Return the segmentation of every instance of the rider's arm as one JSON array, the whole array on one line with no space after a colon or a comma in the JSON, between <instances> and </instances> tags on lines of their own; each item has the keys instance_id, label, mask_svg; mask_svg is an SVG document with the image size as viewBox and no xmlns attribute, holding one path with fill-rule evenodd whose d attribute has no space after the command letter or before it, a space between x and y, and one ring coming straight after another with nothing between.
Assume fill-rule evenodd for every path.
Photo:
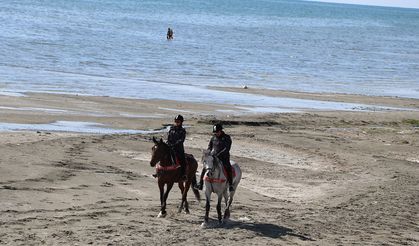
<instances>
[{"instance_id":1,"label":"rider's arm","mask_svg":"<svg viewBox=\"0 0 419 246\"><path fill-rule=\"evenodd\" d=\"M212 142L213 138L214 137L212 137L209 142L207 150L211 151L213 147L213 140Z\"/></svg>"},{"instance_id":2,"label":"rider's arm","mask_svg":"<svg viewBox=\"0 0 419 246\"><path fill-rule=\"evenodd\" d=\"M166 143L169 145L171 145L172 135L171 130L172 132L171 127L167 133L167 139Z\"/></svg>"},{"instance_id":3,"label":"rider's arm","mask_svg":"<svg viewBox=\"0 0 419 246\"><path fill-rule=\"evenodd\" d=\"M176 146L182 145L185 140L186 136L186 132L183 128L182 133L180 139L179 139L173 144Z\"/></svg>"},{"instance_id":4,"label":"rider's arm","mask_svg":"<svg viewBox=\"0 0 419 246\"><path fill-rule=\"evenodd\" d=\"M231 138L232 137L228 136L226 138L226 151L229 152L231 148L232 142Z\"/></svg>"},{"instance_id":5,"label":"rider's arm","mask_svg":"<svg viewBox=\"0 0 419 246\"><path fill-rule=\"evenodd\" d=\"M217 153L217 156L221 156L222 154L229 153L229 152L231 148L232 142L231 137L227 135L225 138L225 147Z\"/></svg>"}]
</instances>

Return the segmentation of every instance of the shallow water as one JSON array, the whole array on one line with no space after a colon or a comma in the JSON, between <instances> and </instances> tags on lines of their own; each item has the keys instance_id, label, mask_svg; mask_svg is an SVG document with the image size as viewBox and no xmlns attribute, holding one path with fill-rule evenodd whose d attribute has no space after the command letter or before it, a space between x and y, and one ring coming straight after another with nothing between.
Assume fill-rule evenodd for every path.
<instances>
[{"instance_id":1,"label":"shallow water","mask_svg":"<svg viewBox=\"0 0 419 246\"><path fill-rule=\"evenodd\" d=\"M23 0L19 1L0 1L0 94L27 92L71 93L119 97L170 99L200 102L243 104L249 95L215 92L204 87L208 86L246 86L301 91L351 93L419 98L419 10L345 5L285 0L253 1L248 0L214 1L172 1L100 0L48 1ZM167 41L164 36L168 26L174 28L174 41ZM259 98L253 98L257 106L265 106Z\"/></svg>"},{"instance_id":2,"label":"shallow water","mask_svg":"<svg viewBox=\"0 0 419 246\"><path fill-rule=\"evenodd\" d=\"M65 121L58 121L53 123L45 124L29 124L7 123L0 123L0 132L5 131L41 131L64 132L75 132L79 133L100 134L148 134L161 132L166 131L166 129L160 130L143 130L121 129L116 129L104 127L104 125L99 123L87 122Z\"/></svg>"}]
</instances>

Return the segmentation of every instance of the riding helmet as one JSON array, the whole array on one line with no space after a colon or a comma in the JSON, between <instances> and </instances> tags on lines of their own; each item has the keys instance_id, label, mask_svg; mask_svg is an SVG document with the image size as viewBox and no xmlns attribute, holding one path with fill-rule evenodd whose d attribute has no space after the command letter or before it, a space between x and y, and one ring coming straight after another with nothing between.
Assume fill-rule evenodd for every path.
<instances>
[{"instance_id":1,"label":"riding helmet","mask_svg":"<svg viewBox=\"0 0 419 246\"><path fill-rule=\"evenodd\" d=\"M175 121L178 120L182 122L184 121L184 119L182 115L177 115L174 119Z\"/></svg>"},{"instance_id":2,"label":"riding helmet","mask_svg":"<svg viewBox=\"0 0 419 246\"><path fill-rule=\"evenodd\" d=\"M221 124L215 124L213 127L213 133L217 132L222 130L223 128Z\"/></svg>"}]
</instances>

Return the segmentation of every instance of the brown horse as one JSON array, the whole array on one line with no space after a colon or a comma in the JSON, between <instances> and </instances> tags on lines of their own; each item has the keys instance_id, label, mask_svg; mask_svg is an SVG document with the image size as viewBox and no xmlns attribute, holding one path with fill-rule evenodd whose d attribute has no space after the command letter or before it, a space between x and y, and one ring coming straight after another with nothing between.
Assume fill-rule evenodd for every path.
<instances>
[{"instance_id":1,"label":"brown horse","mask_svg":"<svg viewBox=\"0 0 419 246\"><path fill-rule=\"evenodd\" d=\"M187 180L181 180L180 165L173 162L170 147L161 139L158 141L153 137L154 146L152 148L152 155L150 164L153 168L158 163L157 168L156 166L158 178L158 184L160 192L161 209L158 217L166 217L166 202L169 193L173 186L173 184L177 182L182 194L182 200L178 212L180 212L184 209L186 213L189 213L189 208L187 200L187 193L191 186L196 184L196 178L195 174L198 166L198 164L193 155L186 154L186 172ZM199 191L192 189L197 200L200 201L200 196ZM164 191L164 186L167 185L166 191Z\"/></svg>"}]
</instances>

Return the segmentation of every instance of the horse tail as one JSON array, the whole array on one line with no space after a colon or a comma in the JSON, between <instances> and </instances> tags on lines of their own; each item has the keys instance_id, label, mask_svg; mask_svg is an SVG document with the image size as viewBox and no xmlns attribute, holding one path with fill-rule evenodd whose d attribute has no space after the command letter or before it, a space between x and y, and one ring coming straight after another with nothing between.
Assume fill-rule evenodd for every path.
<instances>
[{"instance_id":1,"label":"horse tail","mask_svg":"<svg viewBox=\"0 0 419 246\"><path fill-rule=\"evenodd\" d=\"M194 188L192 188L192 189L194 193L195 197L199 203L201 200L201 199L200 195L199 190L198 190ZM196 187L197 182L196 177L196 175L193 175L192 182L192 186L195 187Z\"/></svg>"},{"instance_id":2,"label":"horse tail","mask_svg":"<svg viewBox=\"0 0 419 246\"><path fill-rule=\"evenodd\" d=\"M199 203L201 199L200 195L199 190L195 189L197 182L195 173L198 167L198 163L192 154L186 154L185 152L185 156L188 164L191 169L191 173L193 170L193 173L191 183L193 188L192 189L196 198Z\"/></svg>"}]
</instances>

